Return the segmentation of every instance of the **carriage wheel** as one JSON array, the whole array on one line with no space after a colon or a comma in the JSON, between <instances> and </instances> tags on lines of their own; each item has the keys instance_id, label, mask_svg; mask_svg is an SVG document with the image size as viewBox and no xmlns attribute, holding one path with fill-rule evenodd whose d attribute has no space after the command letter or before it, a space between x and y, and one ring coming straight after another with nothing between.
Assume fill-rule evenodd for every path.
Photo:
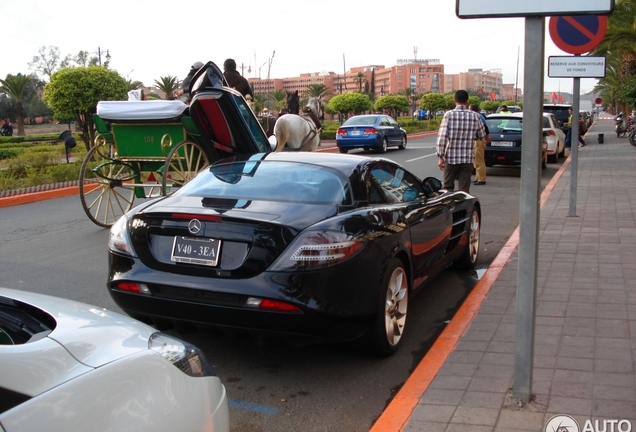
<instances>
[{"instance_id":1,"label":"carriage wheel","mask_svg":"<svg viewBox=\"0 0 636 432\"><path fill-rule=\"evenodd\" d=\"M197 143L190 141L183 141L171 150L166 160L163 171L162 182L162 195L169 195L189 181L198 173L204 169L210 164L208 157L202 147Z\"/></svg>"},{"instance_id":2,"label":"carriage wheel","mask_svg":"<svg viewBox=\"0 0 636 432\"><path fill-rule=\"evenodd\" d=\"M112 225L126 212L131 209L134 199L135 187L127 184L133 182L137 174L135 169L130 165L118 161L112 157L113 149L109 144L102 146L94 146L87 154L82 163L79 180L79 189L82 206L88 217L97 225L108 228Z\"/></svg>"}]
</instances>

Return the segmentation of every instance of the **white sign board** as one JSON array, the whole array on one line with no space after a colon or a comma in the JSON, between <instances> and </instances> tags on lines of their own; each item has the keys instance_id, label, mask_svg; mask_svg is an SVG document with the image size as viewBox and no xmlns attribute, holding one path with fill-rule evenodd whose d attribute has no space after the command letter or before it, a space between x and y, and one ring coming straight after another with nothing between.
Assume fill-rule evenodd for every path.
<instances>
[{"instance_id":1,"label":"white sign board","mask_svg":"<svg viewBox=\"0 0 636 432\"><path fill-rule=\"evenodd\" d=\"M581 15L606 15L611 13L614 9L614 0L493 0L456 0L456 13L459 18L482 18L505 17L544 16Z\"/></svg>"},{"instance_id":2,"label":"white sign board","mask_svg":"<svg viewBox=\"0 0 636 432\"><path fill-rule=\"evenodd\" d=\"M605 77L606 71L606 57L576 56L550 56L548 59L548 77L553 78L601 78Z\"/></svg>"}]
</instances>

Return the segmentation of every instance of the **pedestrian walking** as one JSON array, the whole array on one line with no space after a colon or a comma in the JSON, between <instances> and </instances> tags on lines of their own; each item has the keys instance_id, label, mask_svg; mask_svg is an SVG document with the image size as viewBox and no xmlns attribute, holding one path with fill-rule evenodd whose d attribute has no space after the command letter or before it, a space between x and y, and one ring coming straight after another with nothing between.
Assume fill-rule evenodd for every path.
<instances>
[{"instance_id":1,"label":"pedestrian walking","mask_svg":"<svg viewBox=\"0 0 636 432\"><path fill-rule=\"evenodd\" d=\"M464 90L457 90L454 95L455 109L446 112L440 124L437 142L438 167L443 171L443 188L450 190L455 190L455 179L458 183L458 189L469 193L474 161L474 143L475 139L486 140L486 134L484 125L478 114L468 109L468 93Z\"/></svg>"},{"instance_id":2,"label":"pedestrian walking","mask_svg":"<svg viewBox=\"0 0 636 432\"><path fill-rule=\"evenodd\" d=\"M470 110L478 114L485 128L486 138L483 140L475 139L475 157L474 161L475 179L474 185L485 185L486 183L485 147L489 141L490 143L489 131L486 123L486 119L484 115L480 113L478 106L475 104L470 104Z\"/></svg>"},{"instance_id":3,"label":"pedestrian walking","mask_svg":"<svg viewBox=\"0 0 636 432\"><path fill-rule=\"evenodd\" d=\"M572 123L573 113L572 108L569 108L568 113L569 111L569 115L568 120L565 124L565 126L569 126L569 129L567 130L565 143L565 147L570 148L571 148ZM580 133L578 139L579 143L579 147L584 147L586 144L584 140L581 136L581 134Z\"/></svg>"}]
</instances>

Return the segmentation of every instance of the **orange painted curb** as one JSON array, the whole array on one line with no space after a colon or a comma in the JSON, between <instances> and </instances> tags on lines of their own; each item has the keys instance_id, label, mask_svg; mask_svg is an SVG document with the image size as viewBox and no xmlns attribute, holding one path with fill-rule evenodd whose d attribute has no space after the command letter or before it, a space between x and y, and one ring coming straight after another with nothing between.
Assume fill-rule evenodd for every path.
<instances>
[{"instance_id":1,"label":"orange painted curb","mask_svg":"<svg viewBox=\"0 0 636 432\"><path fill-rule=\"evenodd\" d=\"M47 191L30 193L8 197L0 198L0 207L5 207L36 202L38 201L64 197L79 194L79 186L72 186L70 187L60 188Z\"/></svg>"},{"instance_id":2,"label":"orange painted curb","mask_svg":"<svg viewBox=\"0 0 636 432\"><path fill-rule=\"evenodd\" d=\"M451 320L442 332L419 364L372 427L369 432L390 432L403 431L422 396L441 368L478 311L490 289L516 249L519 243L519 225L507 241ZM540 205L542 208L570 162L569 157L553 177L541 194Z\"/></svg>"}]
</instances>

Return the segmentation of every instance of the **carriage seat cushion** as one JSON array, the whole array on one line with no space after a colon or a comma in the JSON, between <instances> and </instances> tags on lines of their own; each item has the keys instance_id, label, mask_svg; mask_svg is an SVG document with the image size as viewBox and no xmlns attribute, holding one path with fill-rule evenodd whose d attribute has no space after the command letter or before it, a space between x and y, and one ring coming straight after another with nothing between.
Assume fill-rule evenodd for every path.
<instances>
[{"instance_id":1,"label":"carriage seat cushion","mask_svg":"<svg viewBox=\"0 0 636 432\"><path fill-rule=\"evenodd\" d=\"M97 105L97 115L103 119L108 120L166 120L178 118L184 113L188 106L184 103L178 100L153 100L149 101L100 101Z\"/></svg>"}]
</instances>

